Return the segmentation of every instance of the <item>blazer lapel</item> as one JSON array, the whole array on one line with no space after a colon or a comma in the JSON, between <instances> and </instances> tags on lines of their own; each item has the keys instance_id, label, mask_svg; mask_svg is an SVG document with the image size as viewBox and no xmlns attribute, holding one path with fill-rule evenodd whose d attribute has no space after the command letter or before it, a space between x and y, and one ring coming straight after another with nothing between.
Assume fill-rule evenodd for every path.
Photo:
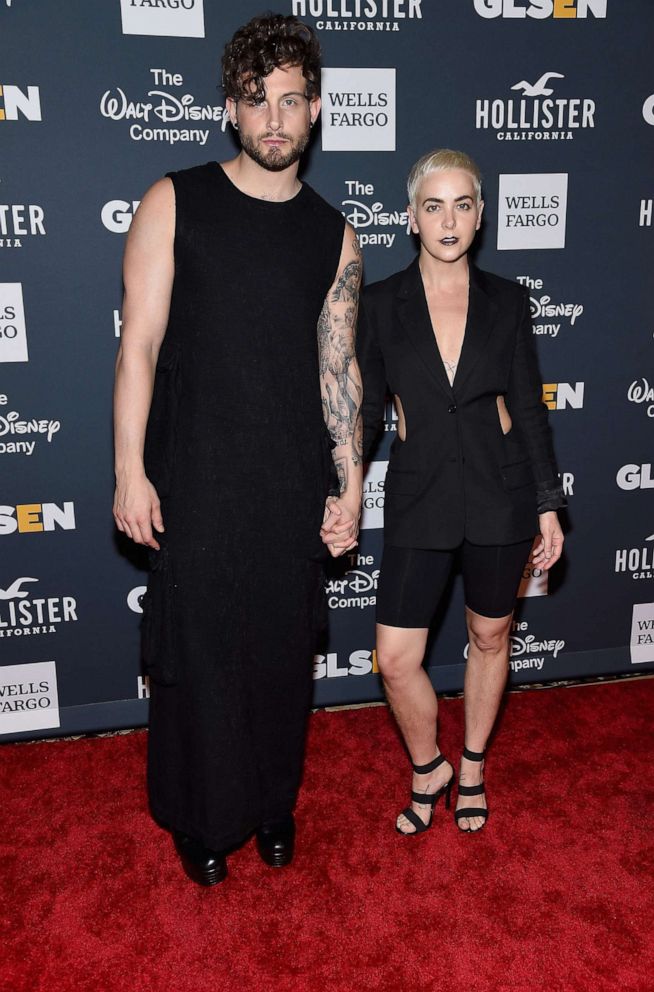
<instances>
[{"instance_id":1,"label":"blazer lapel","mask_svg":"<svg viewBox=\"0 0 654 992\"><path fill-rule=\"evenodd\" d=\"M497 306L487 291L483 281L483 274L471 263L468 309L463 345L454 381L454 389L458 392L470 374L476 363L483 352L492 329L498 310Z\"/></svg>"},{"instance_id":2,"label":"blazer lapel","mask_svg":"<svg viewBox=\"0 0 654 992\"><path fill-rule=\"evenodd\" d=\"M398 293L397 304L398 315L405 331L422 360L428 372L439 386L452 398L453 393L444 368L433 330L418 264L417 256L406 270Z\"/></svg>"}]
</instances>

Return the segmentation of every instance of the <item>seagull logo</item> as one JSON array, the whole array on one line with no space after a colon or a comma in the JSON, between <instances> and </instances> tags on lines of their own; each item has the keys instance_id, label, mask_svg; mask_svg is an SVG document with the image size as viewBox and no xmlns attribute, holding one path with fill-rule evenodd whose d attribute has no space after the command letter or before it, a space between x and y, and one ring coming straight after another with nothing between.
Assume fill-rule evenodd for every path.
<instances>
[{"instance_id":1,"label":"seagull logo","mask_svg":"<svg viewBox=\"0 0 654 992\"><path fill-rule=\"evenodd\" d=\"M518 82L511 87L512 90L522 90L525 96L533 97L542 96L549 96L554 92L552 88L547 86L548 81L553 78L563 79L565 75L555 72L547 72L540 77L533 85L525 80Z\"/></svg>"},{"instance_id":2,"label":"seagull logo","mask_svg":"<svg viewBox=\"0 0 654 992\"><path fill-rule=\"evenodd\" d=\"M0 601L13 599L16 598L24 598L28 596L28 591L22 590L21 589L22 584L26 582L32 583L40 581L38 579L30 577L24 577L17 579L5 590L0 587Z\"/></svg>"}]
</instances>

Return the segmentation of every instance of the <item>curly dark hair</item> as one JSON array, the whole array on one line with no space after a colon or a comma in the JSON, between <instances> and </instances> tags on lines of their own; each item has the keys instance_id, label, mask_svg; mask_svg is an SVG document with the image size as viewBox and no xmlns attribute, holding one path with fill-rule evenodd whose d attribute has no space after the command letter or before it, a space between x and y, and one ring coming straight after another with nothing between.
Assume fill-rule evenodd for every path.
<instances>
[{"instance_id":1,"label":"curly dark hair","mask_svg":"<svg viewBox=\"0 0 654 992\"><path fill-rule=\"evenodd\" d=\"M320 93L321 54L318 40L313 30L293 16L268 13L254 18L236 32L225 48L222 60L222 83L226 96L235 100L244 99L250 102L262 101L265 97L263 80L276 68L283 66L300 66L306 82L306 97L310 100Z\"/></svg>"}]
</instances>

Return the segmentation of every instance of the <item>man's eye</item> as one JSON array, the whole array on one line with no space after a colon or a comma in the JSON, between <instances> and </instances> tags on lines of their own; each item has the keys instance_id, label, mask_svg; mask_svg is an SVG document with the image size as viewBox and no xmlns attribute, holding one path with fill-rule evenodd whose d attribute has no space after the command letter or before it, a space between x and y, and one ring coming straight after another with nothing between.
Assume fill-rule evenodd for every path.
<instances>
[{"instance_id":1,"label":"man's eye","mask_svg":"<svg viewBox=\"0 0 654 992\"><path fill-rule=\"evenodd\" d=\"M468 203L463 203L459 204L459 207L464 210L469 210L470 208L470 204Z\"/></svg>"},{"instance_id":2,"label":"man's eye","mask_svg":"<svg viewBox=\"0 0 654 992\"><path fill-rule=\"evenodd\" d=\"M426 210L428 212L435 212L438 208L439 210L439 205L435 204L431 204L427 205Z\"/></svg>"}]
</instances>

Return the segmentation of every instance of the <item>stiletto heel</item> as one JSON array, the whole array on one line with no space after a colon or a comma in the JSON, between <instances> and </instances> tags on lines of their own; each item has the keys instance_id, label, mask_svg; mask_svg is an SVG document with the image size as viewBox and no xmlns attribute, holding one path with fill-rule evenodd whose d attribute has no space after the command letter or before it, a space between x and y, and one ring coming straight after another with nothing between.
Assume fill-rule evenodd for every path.
<instances>
[{"instance_id":1,"label":"stiletto heel","mask_svg":"<svg viewBox=\"0 0 654 992\"><path fill-rule=\"evenodd\" d=\"M475 833L480 831L485 825L488 818L488 809L480 807L464 807L455 811L454 816L458 828L461 832L468 833ZM470 796L485 795L485 787L483 781L475 786L467 786L459 784L458 789L458 794L462 796ZM481 817L484 821L481 826L475 829L468 828L466 829L459 826L459 820L474 817ZM470 761L480 762L484 760L485 752L473 752L464 746L462 757Z\"/></svg>"},{"instance_id":2,"label":"stiletto heel","mask_svg":"<svg viewBox=\"0 0 654 992\"><path fill-rule=\"evenodd\" d=\"M455 776L454 768L441 753L427 765L417 765L412 762L413 771L417 774L428 774L445 762L452 766L452 774L448 782L434 793L419 793L412 790L411 795L412 801L417 804L431 807L427 824L412 810L410 806L403 810L402 814L414 827L415 831L403 831L396 823L396 830L403 836L411 836L426 831L431 825L435 806L440 796L445 795L445 808L450 809L450 800L452 787Z\"/></svg>"}]
</instances>

